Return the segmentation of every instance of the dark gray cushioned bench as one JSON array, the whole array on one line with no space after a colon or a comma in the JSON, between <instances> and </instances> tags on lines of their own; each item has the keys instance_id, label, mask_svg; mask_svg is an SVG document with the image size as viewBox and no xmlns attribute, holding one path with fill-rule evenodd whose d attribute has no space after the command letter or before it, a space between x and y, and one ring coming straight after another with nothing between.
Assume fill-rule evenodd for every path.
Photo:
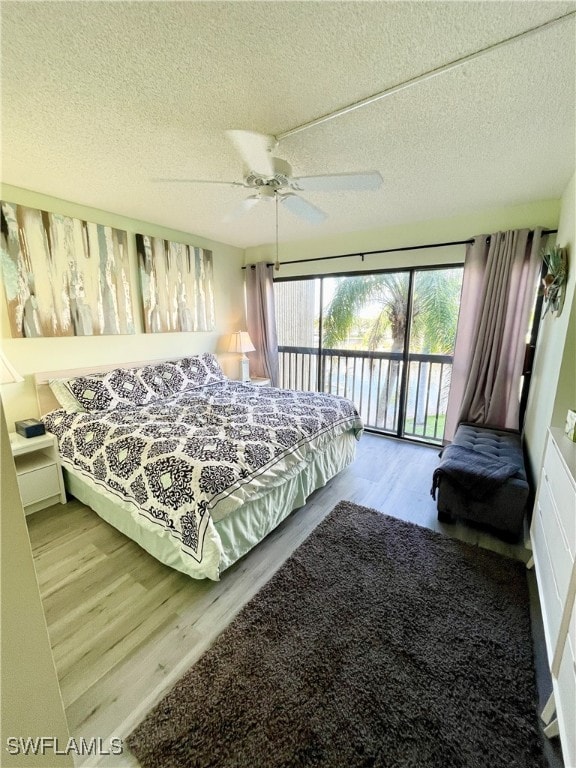
<instances>
[{"instance_id":1,"label":"dark gray cushioned bench","mask_svg":"<svg viewBox=\"0 0 576 768\"><path fill-rule=\"evenodd\" d=\"M438 519L444 522L459 518L487 525L511 538L517 537L522 533L524 516L529 495L521 438L518 432L460 423L451 445L442 451L440 463L434 473L432 495L437 495Z\"/></svg>"}]
</instances>

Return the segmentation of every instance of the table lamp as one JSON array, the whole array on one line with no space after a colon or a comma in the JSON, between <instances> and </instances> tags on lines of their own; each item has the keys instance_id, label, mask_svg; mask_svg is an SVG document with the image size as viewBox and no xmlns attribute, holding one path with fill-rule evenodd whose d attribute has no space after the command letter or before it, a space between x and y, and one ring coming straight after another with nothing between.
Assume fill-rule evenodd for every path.
<instances>
[{"instance_id":1,"label":"table lamp","mask_svg":"<svg viewBox=\"0 0 576 768\"><path fill-rule=\"evenodd\" d=\"M255 351L255 348L248 333L240 331L232 334L228 350L230 352L241 354L241 373L240 380L244 382L250 381L249 366L249 361L245 353Z\"/></svg>"}]
</instances>

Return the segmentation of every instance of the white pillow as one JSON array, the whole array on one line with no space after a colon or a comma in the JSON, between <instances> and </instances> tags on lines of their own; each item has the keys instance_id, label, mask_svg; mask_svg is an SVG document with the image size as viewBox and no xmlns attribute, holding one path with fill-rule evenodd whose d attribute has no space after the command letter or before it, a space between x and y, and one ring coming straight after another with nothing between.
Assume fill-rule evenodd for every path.
<instances>
[{"instance_id":1,"label":"white pillow","mask_svg":"<svg viewBox=\"0 0 576 768\"><path fill-rule=\"evenodd\" d=\"M68 412L85 412L84 407L80 404L67 385L69 379L54 379L49 381L49 386L61 407Z\"/></svg>"}]
</instances>

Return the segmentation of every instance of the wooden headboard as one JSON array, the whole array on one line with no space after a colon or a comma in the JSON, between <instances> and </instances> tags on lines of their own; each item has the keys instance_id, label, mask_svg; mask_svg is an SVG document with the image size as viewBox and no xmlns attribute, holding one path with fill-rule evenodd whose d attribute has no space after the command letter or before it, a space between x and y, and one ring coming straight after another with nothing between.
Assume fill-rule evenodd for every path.
<instances>
[{"instance_id":1,"label":"wooden headboard","mask_svg":"<svg viewBox=\"0 0 576 768\"><path fill-rule=\"evenodd\" d=\"M34 378L36 393L40 416L60 407L49 385L50 381L56 379L72 378L78 376L94 373L106 372L118 368L133 368L151 364L157 364L163 362L162 358L154 360L149 360L124 363L119 363L103 364L96 366L59 370L39 372L34 374ZM171 357L170 360L178 359L175 357Z\"/></svg>"}]
</instances>

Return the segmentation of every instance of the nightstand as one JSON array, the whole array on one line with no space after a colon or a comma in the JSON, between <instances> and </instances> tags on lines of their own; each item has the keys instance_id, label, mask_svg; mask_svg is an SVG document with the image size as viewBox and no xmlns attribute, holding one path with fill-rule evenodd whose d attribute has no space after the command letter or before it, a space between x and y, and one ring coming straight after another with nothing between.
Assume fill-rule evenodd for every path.
<instances>
[{"instance_id":1,"label":"nightstand","mask_svg":"<svg viewBox=\"0 0 576 768\"><path fill-rule=\"evenodd\" d=\"M50 433L35 437L27 438L13 432L10 436L11 451L14 458L18 483L25 513L27 515L57 503L66 503L66 497L62 471L57 449L56 438Z\"/></svg>"},{"instance_id":2,"label":"nightstand","mask_svg":"<svg viewBox=\"0 0 576 768\"><path fill-rule=\"evenodd\" d=\"M270 379L266 378L251 378L249 382L246 383L248 383L257 386L270 386Z\"/></svg>"}]
</instances>

